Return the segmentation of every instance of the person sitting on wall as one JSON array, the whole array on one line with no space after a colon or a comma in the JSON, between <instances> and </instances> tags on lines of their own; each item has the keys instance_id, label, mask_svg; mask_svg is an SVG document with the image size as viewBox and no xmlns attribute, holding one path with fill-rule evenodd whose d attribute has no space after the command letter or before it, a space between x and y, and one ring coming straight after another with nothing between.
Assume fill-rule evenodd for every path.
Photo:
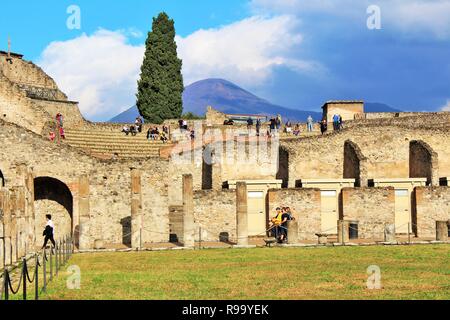
<instances>
[{"instance_id":1,"label":"person sitting on wall","mask_svg":"<svg viewBox=\"0 0 450 320\"><path fill-rule=\"evenodd\" d=\"M294 128L293 134L296 136L299 136L300 134L300 125L297 123Z\"/></svg>"},{"instance_id":2,"label":"person sitting on wall","mask_svg":"<svg viewBox=\"0 0 450 320\"><path fill-rule=\"evenodd\" d=\"M276 214L271 220L269 224L270 229L269 230L271 231L271 235L277 239L278 241L280 234L280 227L282 220L282 211L280 207L277 207L276 210Z\"/></svg>"},{"instance_id":3,"label":"person sitting on wall","mask_svg":"<svg viewBox=\"0 0 450 320\"><path fill-rule=\"evenodd\" d=\"M279 243L287 242L288 228L288 221L292 220L292 217L290 213L290 209L288 207L284 207L282 210L282 215L281 219L282 219L279 229L280 227L280 234Z\"/></svg>"},{"instance_id":4,"label":"person sitting on wall","mask_svg":"<svg viewBox=\"0 0 450 320\"><path fill-rule=\"evenodd\" d=\"M140 134L142 131L143 122L141 117L137 117L135 121L135 125L137 129L137 130Z\"/></svg>"},{"instance_id":5,"label":"person sitting on wall","mask_svg":"<svg viewBox=\"0 0 450 320\"><path fill-rule=\"evenodd\" d=\"M126 134L126 136L128 136L130 132L130 128L126 125L125 125L122 130L122 132Z\"/></svg>"},{"instance_id":6,"label":"person sitting on wall","mask_svg":"<svg viewBox=\"0 0 450 320\"><path fill-rule=\"evenodd\" d=\"M160 139L164 144L167 143L168 139L166 134L163 130L159 135Z\"/></svg>"}]
</instances>

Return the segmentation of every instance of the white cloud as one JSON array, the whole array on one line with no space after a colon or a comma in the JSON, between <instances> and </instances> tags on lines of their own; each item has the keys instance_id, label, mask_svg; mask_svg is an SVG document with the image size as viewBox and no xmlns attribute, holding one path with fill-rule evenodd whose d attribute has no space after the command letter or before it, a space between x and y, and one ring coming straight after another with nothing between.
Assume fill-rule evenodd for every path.
<instances>
[{"instance_id":1,"label":"white cloud","mask_svg":"<svg viewBox=\"0 0 450 320\"><path fill-rule=\"evenodd\" d=\"M89 36L85 34L72 40L50 43L41 56L37 63L50 75L54 78L61 90L68 94L69 98L80 102L80 108L83 114L89 119L102 119L107 120L118 113L127 109L135 103L136 82L139 75L144 52L144 46L134 46L127 43L127 37L123 31L113 32L102 29Z\"/></svg>"},{"instance_id":2,"label":"white cloud","mask_svg":"<svg viewBox=\"0 0 450 320\"><path fill-rule=\"evenodd\" d=\"M299 72L311 73L321 68L317 62L301 60L292 57L301 42L303 37L295 31L299 22L294 17L286 15L269 18L255 16L217 29L199 30L184 38L176 37L180 56L183 60L183 72L186 84L209 77L222 77L248 87L256 87L269 79L275 67L283 66Z\"/></svg>"},{"instance_id":3,"label":"white cloud","mask_svg":"<svg viewBox=\"0 0 450 320\"><path fill-rule=\"evenodd\" d=\"M450 0L379 0L375 1L369 0L361 0L357 1L351 0L280 0L276 1L268 0L251 0L251 7L255 13L260 13L278 14L287 12L294 13L299 15L311 13L323 13L338 16L345 16L358 19L363 15L365 16L367 7L374 4L380 5L384 29L392 28L395 31L400 31L404 33L422 32L424 31L430 33L439 38L445 38L450 37Z\"/></svg>"},{"instance_id":4,"label":"white cloud","mask_svg":"<svg viewBox=\"0 0 450 320\"><path fill-rule=\"evenodd\" d=\"M450 112L450 99L448 100L447 101L446 105L442 107L442 111L446 111Z\"/></svg>"},{"instance_id":5,"label":"white cloud","mask_svg":"<svg viewBox=\"0 0 450 320\"><path fill-rule=\"evenodd\" d=\"M183 60L183 71L185 86L195 81L211 77L220 77L254 89L269 79L275 67L283 66L297 72L315 73L323 69L319 63L293 58L303 38L295 30L299 21L290 16L284 15L272 18L265 18L257 16L215 29L199 30L184 38L177 36L178 54ZM135 94L144 52L144 45L134 46L127 42L128 38L142 35L134 29L115 31L101 29L91 35L84 34L72 40L55 42L50 43L37 62L47 73L53 77L61 89L73 100L79 101L81 110L84 116L93 120L107 120L135 103Z\"/></svg>"}]
</instances>

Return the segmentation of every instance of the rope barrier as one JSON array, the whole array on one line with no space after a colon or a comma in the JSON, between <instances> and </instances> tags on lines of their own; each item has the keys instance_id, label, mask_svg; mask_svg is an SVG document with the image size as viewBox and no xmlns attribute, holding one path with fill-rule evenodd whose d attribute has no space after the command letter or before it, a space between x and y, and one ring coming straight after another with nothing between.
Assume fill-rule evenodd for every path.
<instances>
[{"instance_id":1,"label":"rope barrier","mask_svg":"<svg viewBox=\"0 0 450 320\"><path fill-rule=\"evenodd\" d=\"M39 274L39 267L41 267L40 257L39 253L34 255L35 261L35 268L32 278L30 275L26 258L23 258L23 262L20 269L20 278L19 278L17 287L15 290L11 276L11 272L5 266L0 295L0 300L9 300L9 292L13 295L17 295L22 287L23 293L23 299L27 300L27 283L35 284L35 299L38 300L39 292L38 284ZM72 254L73 249L72 244L73 239L69 235L62 240L63 246L55 248L55 254L60 253L64 253L64 264L67 262ZM43 273L44 283L41 292L45 291L47 283L46 278L47 273L45 265L49 258L47 255L47 250L44 248L41 254L41 258L43 265ZM52 278L52 269L50 269L50 281ZM52 260L51 258L52 250L50 253L50 264ZM62 268L62 264L58 266Z\"/></svg>"}]
</instances>

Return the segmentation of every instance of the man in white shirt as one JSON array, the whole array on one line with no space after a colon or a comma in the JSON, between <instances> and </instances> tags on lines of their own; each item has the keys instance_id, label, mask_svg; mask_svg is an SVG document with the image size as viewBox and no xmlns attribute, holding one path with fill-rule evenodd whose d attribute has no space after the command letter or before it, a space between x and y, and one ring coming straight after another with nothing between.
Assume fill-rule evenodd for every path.
<instances>
[{"instance_id":1,"label":"man in white shirt","mask_svg":"<svg viewBox=\"0 0 450 320\"><path fill-rule=\"evenodd\" d=\"M49 240L50 240L53 245L53 247L56 247L56 244L54 238L54 223L53 223L51 215L46 215L47 222L45 228L44 233L43 231L43 236L45 236L44 243L43 247L41 248L44 249L45 248Z\"/></svg>"}]
</instances>

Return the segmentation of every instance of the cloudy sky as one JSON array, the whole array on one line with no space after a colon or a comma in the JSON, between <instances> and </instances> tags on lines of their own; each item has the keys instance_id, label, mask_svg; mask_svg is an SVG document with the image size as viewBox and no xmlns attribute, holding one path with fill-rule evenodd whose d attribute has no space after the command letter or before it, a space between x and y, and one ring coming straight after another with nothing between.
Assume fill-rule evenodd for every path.
<instances>
[{"instance_id":1,"label":"cloudy sky","mask_svg":"<svg viewBox=\"0 0 450 320\"><path fill-rule=\"evenodd\" d=\"M55 79L71 100L80 101L80 108L87 119L98 121L107 120L135 103L136 83L143 57L145 40L154 16L164 10L175 20L179 55L183 60L183 74L186 85L210 77L227 79L264 98L287 107L318 111L324 101L334 99L361 99L372 102L381 102L406 111L427 111L450 110L450 0L246 0L151 0L131 0L123 1L91 0L65 1L42 0L38 1L6 2L2 5L2 18L0 22L0 49L6 49L8 35L12 38L12 49L25 55L26 59L34 61ZM67 24L75 26L70 5L77 5L80 10L80 29L70 29ZM373 22L374 9L379 8L380 29L367 27Z\"/></svg>"}]
</instances>

